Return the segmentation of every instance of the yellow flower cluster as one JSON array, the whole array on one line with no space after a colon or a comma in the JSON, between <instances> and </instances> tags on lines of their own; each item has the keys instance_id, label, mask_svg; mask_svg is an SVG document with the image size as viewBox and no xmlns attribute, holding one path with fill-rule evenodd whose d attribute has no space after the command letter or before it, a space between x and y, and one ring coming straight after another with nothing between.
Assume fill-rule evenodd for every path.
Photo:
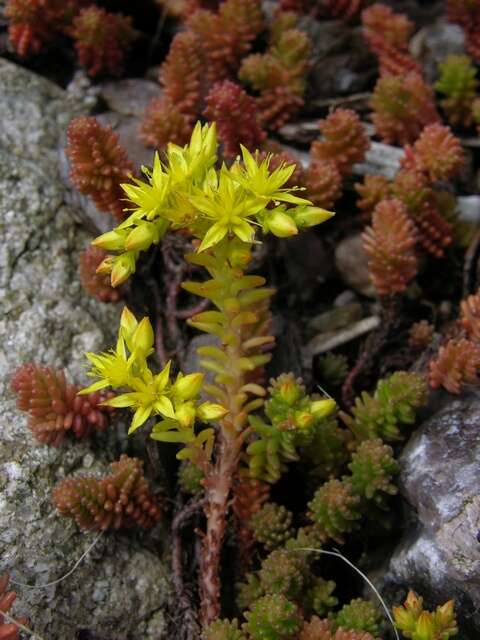
<instances>
[{"instance_id":1,"label":"yellow flower cluster","mask_svg":"<svg viewBox=\"0 0 480 640\"><path fill-rule=\"evenodd\" d=\"M112 286L122 284L134 271L138 254L159 241L170 226L174 229L186 228L201 241L197 250L201 252L219 243L223 238L237 236L242 242L253 243L257 227L280 237L295 235L299 228L313 226L330 218L334 213L313 206L310 201L295 194L298 188L284 188L296 166L283 165L272 171L269 167L271 156L261 162L242 146L242 159L238 158L230 167L215 168L217 145L215 124L206 125L196 124L189 144L184 147L169 143L166 152L166 161L162 162L156 153L152 169L142 168L146 180L133 179L133 183L121 185L132 206L130 216L115 229L100 236L93 242L97 246L117 253L107 257L99 268L99 273L111 273Z\"/></svg>"},{"instance_id":2,"label":"yellow flower cluster","mask_svg":"<svg viewBox=\"0 0 480 640\"><path fill-rule=\"evenodd\" d=\"M158 416L162 420L153 426L151 437L157 440L184 443L187 447L178 453L178 457L194 459L199 447L207 448L207 455L210 455L213 444L213 429L205 429L197 435L194 430L195 421L215 421L220 419L228 412L222 405L208 402L198 405L198 397L203 381L203 373L194 373L186 375L179 373L173 382L170 376L170 361L160 373L154 374L149 367L147 360L153 351L154 336L151 324L147 316L138 322L132 313L125 307L122 314L116 347L109 352L97 354L93 353L86 354L92 365L89 375L99 379L80 393L86 394L108 387L127 390L103 404L118 408L130 408L134 413L128 433L133 432L141 426L152 416Z\"/></svg>"}]
</instances>

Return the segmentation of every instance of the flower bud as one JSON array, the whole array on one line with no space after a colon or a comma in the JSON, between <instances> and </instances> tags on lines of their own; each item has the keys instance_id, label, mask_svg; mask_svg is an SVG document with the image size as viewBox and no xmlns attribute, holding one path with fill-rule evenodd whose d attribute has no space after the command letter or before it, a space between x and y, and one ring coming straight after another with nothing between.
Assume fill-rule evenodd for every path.
<instances>
[{"instance_id":1,"label":"flower bud","mask_svg":"<svg viewBox=\"0 0 480 640\"><path fill-rule=\"evenodd\" d=\"M138 325L132 337L132 346L135 351L145 356L151 351L154 341L154 334L152 326L148 317L144 317Z\"/></svg>"},{"instance_id":2,"label":"flower bud","mask_svg":"<svg viewBox=\"0 0 480 640\"><path fill-rule=\"evenodd\" d=\"M291 212L298 227L311 227L324 222L334 216L334 212L331 212L322 208L310 206L300 206L291 211Z\"/></svg>"},{"instance_id":3,"label":"flower bud","mask_svg":"<svg viewBox=\"0 0 480 640\"><path fill-rule=\"evenodd\" d=\"M116 257L109 255L104 258L104 260L97 266L96 273L104 275L108 275L112 272L114 265Z\"/></svg>"},{"instance_id":4,"label":"flower bud","mask_svg":"<svg viewBox=\"0 0 480 640\"><path fill-rule=\"evenodd\" d=\"M285 378L280 384L276 385L272 395L279 398L290 406L292 406L302 397L303 393L303 389L293 377L294 376L289 377L285 376Z\"/></svg>"},{"instance_id":5,"label":"flower bud","mask_svg":"<svg viewBox=\"0 0 480 640\"><path fill-rule=\"evenodd\" d=\"M335 411L336 407L336 402L332 399L323 399L312 402L310 406L310 410L314 415L316 419L322 419L327 417Z\"/></svg>"},{"instance_id":6,"label":"flower bud","mask_svg":"<svg viewBox=\"0 0 480 640\"><path fill-rule=\"evenodd\" d=\"M135 271L135 258L133 252L128 252L114 258L112 271L111 274L111 283L113 287L118 286L127 280Z\"/></svg>"},{"instance_id":7,"label":"flower bud","mask_svg":"<svg viewBox=\"0 0 480 640\"><path fill-rule=\"evenodd\" d=\"M228 410L220 404L208 402L205 402L197 408L197 415L200 420L208 422L209 421L215 421L219 420L225 416L228 412Z\"/></svg>"},{"instance_id":8,"label":"flower bud","mask_svg":"<svg viewBox=\"0 0 480 640\"><path fill-rule=\"evenodd\" d=\"M173 386L172 390L172 394L182 400L188 400L197 396L200 391L204 378L204 374L200 373L194 373L183 376L179 376Z\"/></svg>"},{"instance_id":9,"label":"flower bud","mask_svg":"<svg viewBox=\"0 0 480 640\"><path fill-rule=\"evenodd\" d=\"M265 225L268 231L272 232L275 236L283 238L292 236L298 234L298 229L292 217L283 211L283 207L278 207L268 212L265 221Z\"/></svg>"},{"instance_id":10,"label":"flower bud","mask_svg":"<svg viewBox=\"0 0 480 640\"><path fill-rule=\"evenodd\" d=\"M125 248L125 239L127 234L126 230L112 230L101 235L96 238L91 244L102 249L110 251L123 251Z\"/></svg>"},{"instance_id":11,"label":"flower bud","mask_svg":"<svg viewBox=\"0 0 480 640\"><path fill-rule=\"evenodd\" d=\"M142 222L139 226L135 227L129 234L125 241L125 248L130 251L134 250L137 251L146 251L151 245L151 244L159 241L159 236L157 228L153 223L147 222Z\"/></svg>"},{"instance_id":12,"label":"flower bud","mask_svg":"<svg viewBox=\"0 0 480 640\"><path fill-rule=\"evenodd\" d=\"M138 326L138 322L135 317L133 313L125 306L122 312L120 322L121 332L123 336L128 341Z\"/></svg>"},{"instance_id":13,"label":"flower bud","mask_svg":"<svg viewBox=\"0 0 480 640\"><path fill-rule=\"evenodd\" d=\"M294 415L294 421L296 426L301 429L307 429L313 425L315 418L313 414L308 411L297 411Z\"/></svg>"},{"instance_id":14,"label":"flower bud","mask_svg":"<svg viewBox=\"0 0 480 640\"><path fill-rule=\"evenodd\" d=\"M196 412L193 402L186 402L176 409L175 413L175 417L183 428L188 428L193 426L195 419Z\"/></svg>"}]
</instances>

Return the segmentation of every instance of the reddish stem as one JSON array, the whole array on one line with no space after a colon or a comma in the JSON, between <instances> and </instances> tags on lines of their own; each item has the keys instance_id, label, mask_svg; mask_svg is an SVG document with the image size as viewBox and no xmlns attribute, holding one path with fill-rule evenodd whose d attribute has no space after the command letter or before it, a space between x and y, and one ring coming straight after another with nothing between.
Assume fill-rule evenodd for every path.
<instances>
[{"instance_id":1,"label":"reddish stem","mask_svg":"<svg viewBox=\"0 0 480 640\"><path fill-rule=\"evenodd\" d=\"M201 622L203 629L220 616L220 560L226 525L226 519L228 512L228 501L234 476L238 462L239 448L237 439L226 437L223 431L219 436L222 440L218 454L218 462L206 482L207 502L204 509L207 520L207 529L203 542L203 547L201 573Z\"/></svg>"}]
</instances>

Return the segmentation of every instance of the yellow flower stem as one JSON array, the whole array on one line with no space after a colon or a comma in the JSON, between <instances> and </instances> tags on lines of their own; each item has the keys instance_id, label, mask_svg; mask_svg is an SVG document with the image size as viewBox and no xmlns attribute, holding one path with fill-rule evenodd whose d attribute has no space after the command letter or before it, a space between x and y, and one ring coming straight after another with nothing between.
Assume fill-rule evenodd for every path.
<instances>
[{"instance_id":1,"label":"yellow flower stem","mask_svg":"<svg viewBox=\"0 0 480 640\"><path fill-rule=\"evenodd\" d=\"M235 264L235 251L239 246L238 241L226 240L215 247L211 253L215 259L207 267L212 279L219 287L209 296L222 315L222 329L220 337L220 348L226 357L213 385L207 388L228 410L228 414L220 421L216 439L215 459L205 481L206 501L204 509L207 521L206 532L204 537L200 581L202 626L205 627L220 615L220 559L229 508L228 502L233 480L237 471L241 450L248 427L248 413L263 404L261 396L252 400L251 393L243 388L249 381L257 368L261 367L270 357L264 353L265 346L273 344L273 337L265 336L269 316L267 302L273 291L259 289L260 280L239 290L239 284L244 276L244 269L250 258L250 247L246 245L246 257L240 267ZM244 296L246 290L259 292L259 301L247 303ZM258 337L264 337L263 344L251 347L246 342ZM195 317L191 323L195 327Z\"/></svg>"}]
</instances>

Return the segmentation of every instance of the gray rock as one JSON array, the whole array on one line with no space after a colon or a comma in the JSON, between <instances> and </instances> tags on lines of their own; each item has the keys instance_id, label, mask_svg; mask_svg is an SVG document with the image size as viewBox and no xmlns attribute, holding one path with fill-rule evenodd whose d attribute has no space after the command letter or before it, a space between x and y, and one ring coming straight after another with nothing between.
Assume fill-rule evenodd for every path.
<instances>
[{"instance_id":1,"label":"gray rock","mask_svg":"<svg viewBox=\"0 0 480 640\"><path fill-rule=\"evenodd\" d=\"M405 537L391 558L383 585L391 590L394 586L411 587L423 594L434 604L455 597L461 630L459 638L477 638L480 627L480 583L478 579L480 571L480 547L477 536L480 526L480 500L478 474L480 459L480 398L476 395L469 395L451 400L418 429L405 448L401 457L401 490L411 509L413 521Z\"/></svg>"},{"instance_id":2,"label":"gray rock","mask_svg":"<svg viewBox=\"0 0 480 640\"><path fill-rule=\"evenodd\" d=\"M151 100L162 97L162 90L158 83L147 79L135 78L125 79L105 82L101 85L100 94L103 98L111 110L123 115L141 117Z\"/></svg>"},{"instance_id":3,"label":"gray rock","mask_svg":"<svg viewBox=\"0 0 480 640\"><path fill-rule=\"evenodd\" d=\"M335 252L335 264L343 279L349 286L363 295L370 297L375 297L376 293L369 276L368 263L367 256L363 248L361 233L344 238L337 246Z\"/></svg>"},{"instance_id":4,"label":"gray rock","mask_svg":"<svg viewBox=\"0 0 480 640\"><path fill-rule=\"evenodd\" d=\"M111 126L118 135L120 144L124 147L135 167L150 166L153 164L154 150L146 146L142 141L140 137L140 119L136 116L127 116L113 112L107 112L98 116L98 120L105 125Z\"/></svg>"},{"instance_id":5,"label":"gray rock","mask_svg":"<svg viewBox=\"0 0 480 640\"><path fill-rule=\"evenodd\" d=\"M96 107L100 93L98 85L94 84L92 80L88 75L84 69L79 69L74 74L72 79L67 86L66 90L69 101L74 101L81 106L83 110L88 111Z\"/></svg>"},{"instance_id":6,"label":"gray rock","mask_svg":"<svg viewBox=\"0 0 480 640\"><path fill-rule=\"evenodd\" d=\"M0 572L8 568L15 582L37 587L15 586L19 596L13 612L29 616L31 629L45 640L74 640L81 629L99 632L103 636L120 640L159 640L164 634L163 610L168 592L165 567L158 555L158 539L133 533L103 534L76 569L65 579L45 588L41 586L64 577L96 538L96 534L82 534L74 524L58 517L51 501L51 489L55 482L69 473L103 473L120 451L114 429L97 441L68 443L57 449L37 445L28 429L25 415L17 411L10 387L11 373L21 364L29 360L65 367L70 378L78 382L85 382L84 351L103 349L111 344L120 309L93 301L82 292L77 275L78 253L90 239L76 224L65 202L65 192L58 175L57 152L60 137L68 122L77 112L77 105L63 91L49 82L13 64L0 60L0 302L0 392L2 408L0 422Z\"/></svg>"},{"instance_id":7,"label":"gray rock","mask_svg":"<svg viewBox=\"0 0 480 640\"><path fill-rule=\"evenodd\" d=\"M382 143L371 141L370 147L366 152L364 161L354 165L353 172L358 175L383 175L391 179L395 176L400 167L400 163L403 157L404 153L403 149Z\"/></svg>"},{"instance_id":8,"label":"gray rock","mask_svg":"<svg viewBox=\"0 0 480 640\"><path fill-rule=\"evenodd\" d=\"M470 196L464 196L458 197L457 202L458 212L461 219L476 226L479 226L480 220L480 196L476 195L472 195Z\"/></svg>"},{"instance_id":9,"label":"gray rock","mask_svg":"<svg viewBox=\"0 0 480 640\"><path fill-rule=\"evenodd\" d=\"M403 157L404 153L403 149L394 146L370 140L370 148L366 151L364 162L353 164L352 173L359 176L370 175L383 175L391 179L395 176L400 167L400 163ZM306 144L311 142L316 139L319 139L318 126L318 122L308 121L298 123L291 123L284 126L280 131L280 135L286 140L293 142L297 139ZM310 163L310 155L306 152L289 145L283 144L285 150L297 157L301 164L306 170ZM364 123L364 124L368 136L374 135L374 128L370 125Z\"/></svg>"}]
</instances>

